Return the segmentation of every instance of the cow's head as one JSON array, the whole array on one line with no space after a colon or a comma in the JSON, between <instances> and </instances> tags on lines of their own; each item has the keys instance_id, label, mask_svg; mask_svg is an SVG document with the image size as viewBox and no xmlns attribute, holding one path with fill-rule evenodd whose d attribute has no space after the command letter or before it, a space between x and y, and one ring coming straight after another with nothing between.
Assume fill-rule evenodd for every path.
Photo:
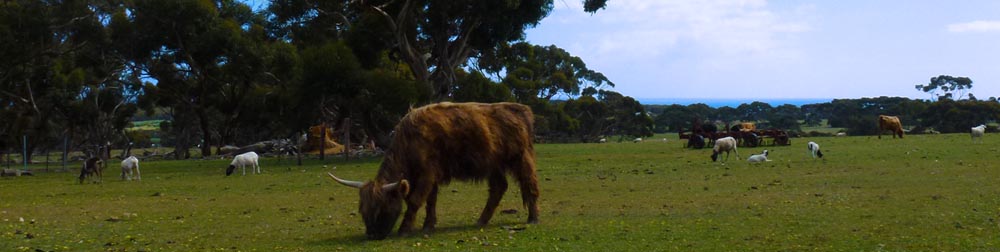
<instances>
[{"instance_id":1,"label":"cow's head","mask_svg":"<svg viewBox=\"0 0 1000 252\"><path fill-rule=\"evenodd\" d=\"M409 186L408 181L404 179L398 182L383 184L370 181L365 183L341 179L335 176L331 173L328 173L330 177L339 183L349 187L358 188L360 192L359 209L366 227L366 234L368 239L379 240L386 238L392 230L402 211L402 200L409 190Z\"/></svg>"}]
</instances>

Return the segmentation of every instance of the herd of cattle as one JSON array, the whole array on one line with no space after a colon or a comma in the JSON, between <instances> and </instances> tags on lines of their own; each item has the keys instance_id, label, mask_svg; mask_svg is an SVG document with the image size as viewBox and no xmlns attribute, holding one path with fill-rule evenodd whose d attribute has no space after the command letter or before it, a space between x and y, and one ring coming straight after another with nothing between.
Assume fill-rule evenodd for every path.
<instances>
[{"instance_id":1,"label":"herd of cattle","mask_svg":"<svg viewBox=\"0 0 1000 252\"><path fill-rule=\"evenodd\" d=\"M728 124L720 132L715 124L701 124L699 120L695 120L693 130L689 133L682 130L678 132L679 139L687 140L685 147L699 149L707 147L713 147L716 141L723 138L730 137L737 141L737 146L748 147L755 147L767 145L774 146L784 146L791 145L790 135L786 131L778 129L758 129L754 123L748 122L744 122L730 127Z\"/></svg>"},{"instance_id":2,"label":"herd of cattle","mask_svg":"<svg viewBox=\"0 0 1000 252\"><path fill-rule=\"evenodd\" d=\"M413 109L396 125L392 142L375 177L366 182L348 180L327 173L337 183L359 190L359 210L369 239L385 239L390 233L402 213L403 219L398 229L398 234L412 233L418 210L425 207L424 232L433 230L437 222L436 206L439 187L454 180L467 181L488 181L489 196L477 222L479 226L488 225L508 187L507 176L512 177L520 188L522 202L528 211L527 223L539 222L539 191L535 163L533 117L530 107L515 103L454 103L444 102ZM724 163L732 151L740 159L737 148L741 144L735 136L725 136L714 140L711 158L715 163L725 151ZM226 171L228 177L239 166L246 175L246 166L251 166L251 173L261 173L257 154L252 151L235 156ZM879 131L892 130L894 138L904 136L898 117L881 115L878 122ZM100 179L102 161L96 157L84 161L80 177L81 184L88 175ZM130 157L122 161L122 179L139 179L138 159ZM823 158L819 143L807 142L806 149L813 158ZM768 162L768 150L749 156L748 163ZM972 140L981 139L986 127L982 125L971 129ZM403 203L407 208L403 214Z\"/></svg>"}]
</instances>

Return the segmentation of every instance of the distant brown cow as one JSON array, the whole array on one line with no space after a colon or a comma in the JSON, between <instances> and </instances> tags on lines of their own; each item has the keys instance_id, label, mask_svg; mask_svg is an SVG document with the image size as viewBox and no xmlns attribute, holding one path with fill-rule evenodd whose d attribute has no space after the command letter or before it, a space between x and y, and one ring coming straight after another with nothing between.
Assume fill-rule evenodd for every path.
<instances>
[{"instance_id":1,"label":"distant brown cow","mask_svg":"<svg viewBox=\"0 0 1000 252\"><path fill-rule=\"evenodd\" d=\"M97 182L102 182L102 173L104 166L104 161L97 157L93 157L84 161L81 169L81 173L79 177L80 184L83 184L86 177L90 176L92 181L94 181L96 176Z\"/></svg>"},{"instance_id":2,"label":"distant brown cow","mask_svg":"<svg viewBox=\"0 0 1000 252\"><path fill-rule=\"evenodd\" d=\"M903 138L903 132L901 124L899 118L895 116L880 115L878 122L879 129L879 134L878 138L881 139L882 132L886 130L893 131L893 139L898 135L899 138Z\"/></svg>"},{"instance_id":3,"label":"distant brown cow","mask_svg":"<svg viewBox=\"0 0 1000 252\"><path fill-rule=\"evenodd\" d=\"M374 180L365 183L340 179L329 173L333 179L342 184L360 189L359 211L366 226L366 234L369 239L384 239L391 231L402 209L401 201L405 200L407 209L399 229L400 234L411 232L416 213L423 204L427 204L425 220L423 226L424 231L433 230L437 221L436 204L439 185L447 184L453 179L468 181L478 181L487 180L489 185L489 199L478 220L480 226L488 224L508 186L506 175L510 175L519 183L523 203L528 211L528 223L537 223L539 210L537 203L539 192L535 167L535 156L533 148L533 115L529 107L513 103L484 104L480 103L450 103L446 102L426 106L412 110L396 125L394 139Z\"/></svg>"}]
</instances>

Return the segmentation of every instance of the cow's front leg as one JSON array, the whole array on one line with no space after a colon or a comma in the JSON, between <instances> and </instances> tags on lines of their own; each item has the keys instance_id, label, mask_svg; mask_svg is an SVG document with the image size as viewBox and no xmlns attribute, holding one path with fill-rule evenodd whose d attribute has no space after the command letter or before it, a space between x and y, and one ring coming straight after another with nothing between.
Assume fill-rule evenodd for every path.
<instances>
[{"instance_id":1,"label":"cow's front leg","mask_svg":"<svg viewBox=\"0 0 1000 252\"><path fill-rule=\"evenodd\" d=\"M425 217L425 220L423 226L423 232L430 232L434 230L436 225L437 220L436 213L436 202L438 194L438 185L434 185L432 189L427 198Z\"/></svg>"}]
</instances>

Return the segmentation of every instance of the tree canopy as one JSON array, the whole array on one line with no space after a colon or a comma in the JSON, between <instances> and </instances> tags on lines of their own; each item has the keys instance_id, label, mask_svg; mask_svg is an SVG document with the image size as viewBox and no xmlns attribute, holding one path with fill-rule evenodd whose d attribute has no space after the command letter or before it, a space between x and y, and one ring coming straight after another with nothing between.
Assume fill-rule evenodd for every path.
<instances>
[{"instance_id":1,"label":"tree canopy","mask_svg":"<svg viewBox=\"0 0 1000 252\"><path fill-rule=\"evenodd\" d=\"M933 99L952 99L961 100L972 86L973 81L967 77L954 77L947 75L941 75L936 77L932 77L929 83L915 85L915 89L931 94ZM974 99L971 93L969 93L970 98ZM940 91L942 95L938 95Z\"/></svg>"},{"instance_id":2,"label":"tree canopy","mask_svg":"<svg viewBox=\"0 0 1000 252\"><path fill-rule=\"evenodd\" d=\"M542 0L496 1L331 1L275 0L259 11L238 0L120 1L7 1L0 5L0 116L14 119L0 121L0 148L5 149L29 135L29 149L54 147L66 135L77 149L92 149L91 155L108 143L121 146L133 141L137 134L124 131L139 112L163 119L161 140L175 148L175 158L188 158L187 148L198 146L203 157L212 154L211 147L248 144L260 140L295 136L314 124L327 123L338 130L353 126L351 138L368 139L384 144L395 122L411 108L436 101L522 102L532 106L543 123L538 124L555 135L579 133L580 116L613 126L590 128L587 134L635 134L651 124L635 125L634 112L625 117L627 111L643 109L632 99L602 88L614 86L603 74L586 68L583 60L555 46L535 46L522 41L525 29L535 26L552 11L553 1ZM492 56L505 55L493 69L512 69L502 73L473 68L469 63ZM565 105L580 100L592 101L603 108L567 114ZM605 1L583 0L591 14L605 6ZM583 95L583 89L598 88Z\"/></svg>"}]
</instances>

